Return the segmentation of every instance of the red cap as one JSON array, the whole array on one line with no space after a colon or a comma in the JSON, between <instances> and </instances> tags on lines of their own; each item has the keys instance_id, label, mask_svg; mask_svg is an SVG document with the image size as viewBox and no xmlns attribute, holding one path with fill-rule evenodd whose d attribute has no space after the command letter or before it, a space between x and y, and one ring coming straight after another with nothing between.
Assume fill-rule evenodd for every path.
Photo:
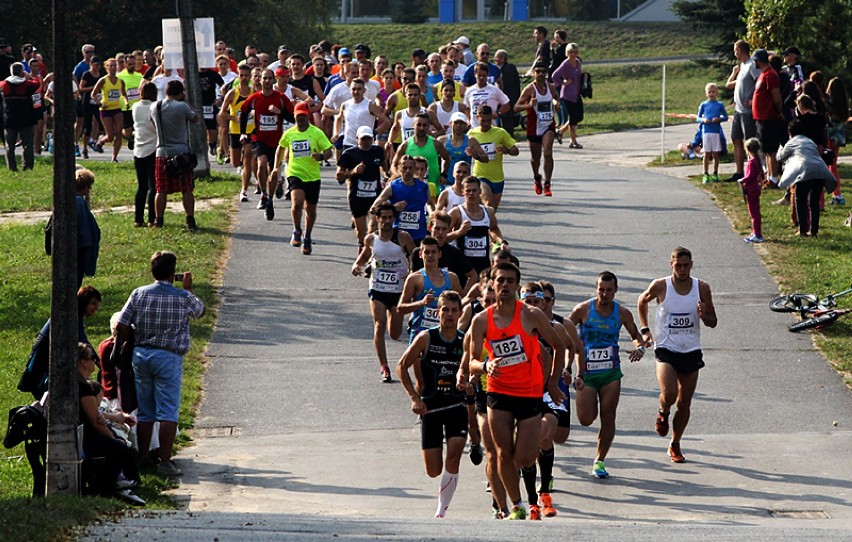
<instances>
[{"instance_id":1,"label":"red cap","mask_svg":"<svg viewBox=\"0 0 852 542\"><path fill-rule=\"evenodd\" d=\"M295 106L294 111L294 115L303 115L310 116L310 110L308 106L305 102L300 102Z\"/></svg>"},{"instance_id":2,"label":"red cap","mask_svg":"<svg viewBox=\"0 0 852 542\"><path fill-rule=\"evenodd\" d=\"M276 68L274 75L277 77L281 76L290 75L290 71L288 67L280 66Z\"/></svg>"}]
</instances>

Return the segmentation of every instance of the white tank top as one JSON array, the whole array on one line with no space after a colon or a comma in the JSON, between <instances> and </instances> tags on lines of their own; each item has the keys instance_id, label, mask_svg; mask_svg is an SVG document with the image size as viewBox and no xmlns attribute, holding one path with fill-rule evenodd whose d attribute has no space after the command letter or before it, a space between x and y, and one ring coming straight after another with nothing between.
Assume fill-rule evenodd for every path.
<instances>
[{"instance_id":1,"label":"white tank top","mask_svg":"<svg viewBox=\"0 0 852 542\"><path fill-rule=\"evenodd\" d=\"M415 117L409 115L407 109L402 111L401 116L401 121L400 125L401 129L401 136L403 142L408 139L414 135L413 125ZM421 105L420 112L426 111Z\"/></svg>"},{"instance_id":2,"label":"white tank top","mask_svg":"<svg viewBox=\"0 0 852 542\"><path fill-rule=\"evenodd\" d=\"M697 306L700 299L698 288L698 279L692 278L691 290L685 295L678 294L672 282L672 277L666 277L666 293L664 301L657 308L655 322L655 335L656 347L664 348L673 352L684 353L700 350L700 324Z\"/></svg>"},{"instance_id":3,"label":"white tank top","mask_svg":"<svg viewBox=\"0 0 852 542\"><path fill-rule=\"evenodd\" d=\"M295 105L296 101L292 94L292 85L288 84L287 89L282 92L277 84L274 88L283 94ZM282 118L282 133L286 131L295 125L286 120Z\"/></svg>"},{"instance_id":4,"label":"white tank top","mask_svg":"<svg viewBox=\"0 0 852 542\"><path fill-rule=\"evenodd\" d=\"M356 103L353 98L345 102L344 131L344 138L343 145L350 146L357 146L357 129L362 126L368 126L372 129L375 123L375 118L370 111L370 100L362 99L361 103Z\"/></svg>"},{"instance_id":5,"label":"white tank top","mask_svg":"<svg viewBox=\"0 0 852 542\"><path fill-rule=\"evenodd\" d=\"M533 86L537 102L536 111L537 115L536 130L536 136L542 136L554 122L553 107L553 98L549 83L546 87L546 92L542 94L538 92L536 85Z\"/></svg>"},{"instance_id":6,"label":"white tank top","mask_svg":"<svg viewBox=\"0 0 852 542\"><path fill-rule=\"evenodd\" d=\"M465 195L457 195L451 187L450 189L446 190L447 196L447 205L446 210L448 211L452 209L457 206L463 206L465 202Z\"/></svg>"},{"instance_id":7,"label":"white tank top","mask_svg":"<svg viewBox=\"0 0 852 542\"><path fill-rule=\"evenodd\" d=\"M373 259L371 263L372 269L369 286L371 290L388 293L402 293L404 280L408 272L408 263L404 249L392 240L382 241L376 233L373 244Z\"/></svg>"},{"instance_id":8,"label":"white tank top","mask_svg":"<svg viewBox=\"0 0 852 542\"><path fill-rule=\"evenodd\" d=\"M448 112L445 111L442 105L439 102L436 107L436 112L439 123L443 126L448 133L450 132L450 118L454 112L458 112L459 108L459 102L453 101L452 109Z\"/></svg>"}]
</instances>

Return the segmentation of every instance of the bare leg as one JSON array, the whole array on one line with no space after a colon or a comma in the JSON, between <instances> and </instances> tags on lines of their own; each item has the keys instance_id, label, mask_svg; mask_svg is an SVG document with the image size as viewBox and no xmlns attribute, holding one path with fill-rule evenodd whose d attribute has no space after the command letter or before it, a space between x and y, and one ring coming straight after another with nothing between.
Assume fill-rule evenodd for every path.
<instances>
[{"instance_id":1,"label":"bare leg","mask_svg":"<svg viewBox=\"0 0 852 542\"><path fill-rule=\"evenodd\" d=\"M374 322L374 326L373 343L381 368L385 370L388 366L385 337L388 322L387 317L388 308L382 303L371 299L370 304L371 312ZM441 474L439 469L438 474Z\"/></svg>"},{"instance_id":2,"label":"bare leg","mask_svg":"<svg viewBox=\"0 0 852 542\"><path fill-rule=\"evenodd\" d=\"M601 423L598 436L596 461L604 461L615 436L616 423L616 412L619 400L621 383L619 380L608 384L602 388L599 393L600 399L600 419Z\"/></svg>"},{"instance_id":3,"label":"bare leg","mask_svg":"<svg viewBox=\"0 0 852 542\"><path fill-rule=\"evenodd\" d=\"M177 430L177 423L171 422L160 421L159 432L159 452L161 464L171 461L172 453Z\"/></svg>"}]
</instances>

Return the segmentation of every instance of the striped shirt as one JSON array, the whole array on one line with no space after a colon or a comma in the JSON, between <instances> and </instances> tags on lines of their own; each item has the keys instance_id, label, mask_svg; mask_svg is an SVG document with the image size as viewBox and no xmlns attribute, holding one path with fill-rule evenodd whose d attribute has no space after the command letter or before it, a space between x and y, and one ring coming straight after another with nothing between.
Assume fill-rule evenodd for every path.
<instances>
[{"instance_id":1,"label":"striped shirt","mask_svg":"<svg viewBox=\"0 0 852 542\"><path fill-rule=\"evenodd\" d=\"M189 317L200 318L204 313L204 304L195 294L187 290L179 290L167 281L156 281L155 283L135 289L131 294L120 313L119 323L133 327L136 346L168 350L182 355L188 352L190 346Z\"/></svg>"}]
</instances>

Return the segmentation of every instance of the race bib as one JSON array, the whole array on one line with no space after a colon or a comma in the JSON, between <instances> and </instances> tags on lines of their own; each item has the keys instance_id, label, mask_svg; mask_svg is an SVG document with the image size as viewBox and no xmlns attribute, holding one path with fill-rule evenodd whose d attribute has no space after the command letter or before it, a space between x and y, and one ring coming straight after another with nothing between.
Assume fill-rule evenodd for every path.
<instances>
[{"instance_id":1,"label":"race bib","mask_svg":"<svg viewBox=\"0 0 852 542\"><path fill-rule=\"evenodd\" d=\"M126 89L127 97L128 101L132 102L139 101L141 94L140 88Z\"/></svg>"},{"instance_id":2,"label":"race bib","mask_svg":"<svg viewBox=\"0 0 852 542\"><path fill-rule=\"evenodd\" d=\"M212 105L204 105L203 107L202 105L203 114L204 118L210 120L214 119L214 106Z\"/></svg>"},{"instance_id":3,"label":"race bib","mask_svg":"<svg viewBox=\"0 0 852 542\"><path fill-rule=\"evenodd\" d=\"M399 275L394 271L379 269L375 269L374 272L375 279L374 288L376 291L387 292L399 292L401 289Z\"/></svg>"},{"instance_id":4,"label":"race bib","mask_svg":"<svg viewBox=\"0 0 852 542\"><path fill-rule=\"evenodd\" d=\"M549 102L537 102L537 108L538 118L540 122L544 123L548 123L552 122L553 118L552 103L548 101Z\"/></svg>"},{"instance_id":5,"label":"race bib","mask_svg":"<svg viewBox=\"0 0 852 542\"><path fill-rule=\"evenodd\" d=\"M311 156L311 149L309 140L295 140L291 143L293 158L305 158Z\"/></svg>"},{"instance_id":6,"label":"race bib","mask_svg":"<svg viewBox=\"0 0 852 542\"><path fill-rule=\"evenodd\" d=\"M410 138L414 135L414 129L412 128L403 128L402 134L403 132L402 139L406 140Z\"/></svg>"},{"instance_id":7,"label":"race bib","mask_svg":"<svg viewBox=\"0 0 852 542\"><path fill-rule=\"evenodd\" d=\"M399 228L407 230L417 230L420 225L420 211L404 211L399 214Z\"/></svg>"},{"instance_id":8,"label":"race bib","mask_svg":"<svg viewBox=\"0 0 852 542\"><path fill-rule=\"evenodd\" d=\"M496 158L496 143L481 143L481 148L487 155L490 161Z\"/></svg>"},{"instance_id":9,"label":"race bib","mask_svg":"<svg viewBox=\"0 0 852 542\"><path fill-rule=\"evenodd\" d=\"M438 307L426 307L423 312L423 316L421 322L421 328L426 328L438 326L439 324Z\"/></svg>"},{"instance_id":10,"label":"race bib","mask_svg":"<svg viewBox=\"0 0 852 542\"><path fill-rule=\"evenodd\" d=\"M587 357L586 370L591 372L594 371L611 370L614 366L614 348L610 345L609 347L599 348L590 348L587 353Z\"/></svg>"},{"instance_id":11,"label":"race bib","mask_svg":"<svg viewBox=\"0 0 852 542\"><path fill-rule=\"evenodd\" d=\"M465 237L464 244L464 255L470 258L479 258L488 256L488 241L487 237Z\"/></svg>"},{"instance_id":12,"label":"race bib","mask_svg":"<svg viewBox=\"0 0 852 542\"><path fill-rule=\"evenodd\" d=\"M568 411L564 403L561 405L557 405L552 399L549 392L544 392L543 397L543 401L551 410Z\"/></svg>"},{"instance_id":13,"label":"race bib","mask_svg":"<svg viewBox=\"0 0 852 542\"><path fill-rule=\"evenodd\" d=\"M667 325L670 334L674 335L681 334L689 334L694 333L695 323L693 319L694 315L690 313L672 313L668 315Z\"/></svg>"},{"instance_id":14,"label":"race bib","mask_svg":"<svg viewBox=\"0 0 852 542\"><path fill-rule=\"evenodd\" d=\"M260 114L259 117L258 131L276 131L278 124L278 115L268 115Z\"/></svg>"},{"instance_id":15,"label":"race bib","mask_svg":"<svg viewBox=\"0 0 852 542\"><path fill-rule=\"evenodd\" d=\"M499 340L491 341L491 348L494 356L502 358L499 363L498 367L506 367L528 362L521 339L519 334Z\"/></svg>"},{"instance_id":16,"label":"race bib","mask_svg":"<svg viewBox=\"0 0 852 542\"><path fill-rule=\"evenodd\" d=\"M41 95L40 93L36 93L32 95L33 107L36 108L42 107L42 100Z\"/></svg>"},{"instance_id":17,"label":"race bib","mask_svg":"<svg viewBox=\"0 0 852 542\"><path fill-rule=\"evenodd\" d=\"M117 89L112 89L108 91L108 101L112 102L116 102L120 100L121 96L121 91Z\"/></svg>"},{"instance_id":18,"label":"race bib","mask_svg":"<svg viewBox=\"0 0 852 542\"><path fill-rule=\"evenodd\" d=\"M376 197L377 193L378 181L372 181L359 179L357 185L356 197L367 198Z\"/></svg>"}]
</instances>

